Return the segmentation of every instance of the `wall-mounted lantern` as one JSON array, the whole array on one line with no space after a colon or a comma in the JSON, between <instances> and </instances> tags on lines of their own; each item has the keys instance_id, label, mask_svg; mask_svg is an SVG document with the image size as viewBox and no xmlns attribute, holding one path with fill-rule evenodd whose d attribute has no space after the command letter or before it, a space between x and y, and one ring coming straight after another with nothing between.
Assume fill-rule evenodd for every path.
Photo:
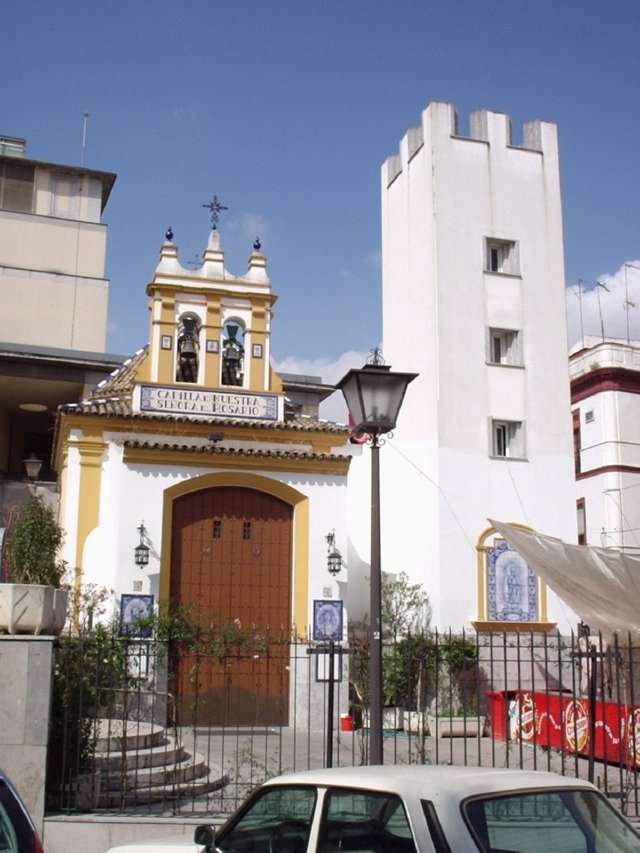
<instances>
[{"instance_id":1,"label":"wall-mounted lantern","mask_svg":"<svg viewBox=\"0 0 640 853\"><path fill-rule=\"evenodd\" d=\"M327 568L329 573L333 576L337 576L340 572L343 565L342 555L335 545L335 530L325 536L327 544Z\"/></svg>"},{"instance_id":2,"label":"wall-mounted lantern","mask_svg":"<svg viewBox=\"0 0 640 853\"><path fill-rule=\"evenodd\" d=\"M138 545L134 548L134 560L137 567L141 568L149 564L150 548L145 543L146 533L146 529L142 521L138 529L140 540Z\"/></svg>"}]
</instances>

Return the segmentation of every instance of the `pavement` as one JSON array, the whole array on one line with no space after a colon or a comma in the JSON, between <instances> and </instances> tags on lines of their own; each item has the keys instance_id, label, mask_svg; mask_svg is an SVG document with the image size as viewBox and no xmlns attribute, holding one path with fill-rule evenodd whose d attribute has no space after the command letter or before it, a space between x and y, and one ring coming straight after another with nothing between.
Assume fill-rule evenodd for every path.
<instances>
[{"instance_id":1,"label":"pavement","mask_svg":"<svg viewBox=\"0 0 640 853\"><path fill-rule=\"evenodd\" d=\"M254 787L272 776L286 772L320 768L324 766L346 766L366 764L368 757L368 731L364 730L334 732L330 752L324 732L301 731L292 727L252 729L240 728L183 730L182 735L184 747L196 749L220 766L230 781L223 788L190 805L190 810L224 815L235 809ZM588 759L520 742L496 740L489 736L463 737L422 737L402 732L385 732L383 740L383 756L385 765L414 763L464 765L552 771L571 777L589 778L589 764ZM613 763L594 762L593 782L632 819L640 819L640 794L637 777L634 770Z\"/></svg>"}]
</instances>

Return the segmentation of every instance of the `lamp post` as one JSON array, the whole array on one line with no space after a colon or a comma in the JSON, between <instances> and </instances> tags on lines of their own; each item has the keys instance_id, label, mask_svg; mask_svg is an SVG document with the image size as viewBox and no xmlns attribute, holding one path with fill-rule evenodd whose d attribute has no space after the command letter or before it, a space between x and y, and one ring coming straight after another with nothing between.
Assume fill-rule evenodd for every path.
<instances>
[{"instance_id":1,"label":"lamp post","mask_svg":"<svg viewBox=\"0 0 640 853\"><path fill-rule=\"evenodd\" d=\"M408 385L418 374L391 372L390 367L384 364L379 349L374 349L370 363L359 369L352 369L337 383L336 388L342 391L356 432L368 434L372 453L371 462L371 527L370 588L369 736L369 765L379 765L383 763L383 749L382 722L383 712L382 689L382 620L380 522L380 491L379 454L380 436L389 432L394 428Z\"/></svg>"}]
</instances>

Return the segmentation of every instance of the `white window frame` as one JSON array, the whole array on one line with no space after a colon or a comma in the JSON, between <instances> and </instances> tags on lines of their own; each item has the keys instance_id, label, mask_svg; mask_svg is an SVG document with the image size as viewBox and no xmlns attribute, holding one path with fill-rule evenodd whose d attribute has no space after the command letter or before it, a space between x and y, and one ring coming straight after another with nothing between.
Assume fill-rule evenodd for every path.
<instances>
[{"instance_id":1,"label":"white window frame","mask_svg":"<svg viewBox=\"0 0 640 853\"><path fill-rule=\"evenodd\" d=\"M78 220L80 212L81 176L62 173L51 173L51 199L50 214L54 217Z\"/></svg>"},{"instance_id":2,"label":"white window frame","mask_svg":"<svg viewBox=\"0 0 640 853\"><path fill-rule=\"evenodd\" d=\"M487 330L487 352L486 359L488 364L507 366L515 366L519 367L523 366L522 347L522 333L518 330L503 329L490 326Z\"/></svg>"},{"instance_id":3,"label":"white window frame","mask_svg":"<svg viewBox=\"0 0 640 853\"><path fill-rule=\"evenodd\" d=\"M491 273L511 275L520 275L519 246L516 241L491 238L485 238L485 271Z\"/></svg>"},{"instance_id":4,"label":"white window frame","mask_svg":"<svg viewBox=\"0 0 640 853\"><path fill-rule=\"evenodd\" d=\"M499 419L491 419L490 426L490 439L491 443L490 454L493 459L526 459L525 444L525 435L524 422Z\"/></svg>"}]
</instances>

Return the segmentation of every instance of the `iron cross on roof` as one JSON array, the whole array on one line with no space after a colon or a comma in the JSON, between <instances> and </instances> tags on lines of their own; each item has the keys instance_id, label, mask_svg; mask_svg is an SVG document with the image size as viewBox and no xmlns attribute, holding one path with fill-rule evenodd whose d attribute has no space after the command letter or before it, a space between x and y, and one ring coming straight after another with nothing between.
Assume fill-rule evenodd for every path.
<instances>
[{"instance_id":1,"label":"iron cross on roof","mask_svg":"<svg viewBox=\"0 0 640 853\"><path fill-rule=\"evenodd\" d=\"M216 231L221 212L229 209L219 201L217 195L214 195L213 200L206 204L201 205L210 210L210 214L212 229Z\"/></svg>"}]
</instances>

